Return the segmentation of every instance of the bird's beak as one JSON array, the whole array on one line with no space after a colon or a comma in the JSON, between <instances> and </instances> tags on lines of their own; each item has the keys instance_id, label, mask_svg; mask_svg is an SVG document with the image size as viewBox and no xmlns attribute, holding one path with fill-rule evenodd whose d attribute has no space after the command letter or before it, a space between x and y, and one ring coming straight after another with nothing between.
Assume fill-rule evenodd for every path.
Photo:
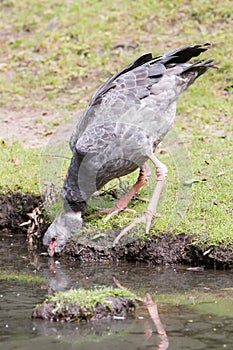
<instances>
[{"instance_id":1,"label":"bird's beak","mask_svg":"<svg viewBox=\"0 0 233 350\"><path fill-rule=\"evenodd\" d=\"M55 253L56 239L57 238L52 238L52 239L49 245L48 249L48 253L50 257L53 257Z\"/></svg>"}]
</instances>

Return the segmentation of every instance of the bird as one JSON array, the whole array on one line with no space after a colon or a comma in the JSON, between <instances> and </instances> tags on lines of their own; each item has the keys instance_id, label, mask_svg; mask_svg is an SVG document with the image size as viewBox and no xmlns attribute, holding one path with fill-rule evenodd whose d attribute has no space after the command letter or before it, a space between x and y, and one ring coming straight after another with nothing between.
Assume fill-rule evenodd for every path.
<instances>
[{"instance_id":1,"label":"bird","mask_svg":"<svg viewBox=\"0 0 233 350\"><path fill-rule=\"evenodd\" d=\"M59 253L65 246L67 240L82 227L82 215L85 211L88 199L112 179L121 177L139 169L139 175L137 181L127 193L115 203L114 207L101 211L108 214L105 220L126 208L129 201L140 188L147 183L151 171L146 162L150 159L155 169L156 177L156 184L153 194L145 211L141 216L135 218L132 223L125 227L114 241L113 245L119 244L120 238L139 223L144 222L148 233L155 214L158 201L167 176L167 167L154 154L155 149L174 124L176 112L177 101L181 93L210 68L215 68L214 60L210 58L202 60L191 60L212 47L210 43L183 46L154 57L151 53L144 54L112 76L96 90L73 131L70 140L70 145L72 156L66 177L61 192L63 203L64 211L57 214L54 220L45 233L43 239L43 244L49 248L49 254Z\"/></svg>"}]
</instances>

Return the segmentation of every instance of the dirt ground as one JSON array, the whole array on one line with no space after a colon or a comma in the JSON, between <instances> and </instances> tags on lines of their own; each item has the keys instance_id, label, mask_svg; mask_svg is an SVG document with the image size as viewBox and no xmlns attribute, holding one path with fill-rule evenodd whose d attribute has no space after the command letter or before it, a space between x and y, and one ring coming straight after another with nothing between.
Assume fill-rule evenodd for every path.
<instances>
[{"instance_id":1,"label":"dirt ground","mask_svg":"<svg viewBox=\"0 0 233 350\"><path fill-rule=\"evenodd\" d=\"M192 236L180 234L173 235L167 232L162 232L153 236L152 234L149 238L142 241L135 236L135 239L129 242L122 240L117 246L104 248L104 244L98 245L90 239L86 240L85 244L81 243L77 240L70 240L67 244L61 256L71 262L81 261L88 262L110 261L115 263L120 261L137 262L141 262L154 265L164 265L171 266L177 264L184 264L194 269L214 268L221 269L233 268L233 246L227 247L223 245L209 247L204 251L199 247L192 243ZM113 233L115 238L119 232L106 232L109 238Z\"/></svg>"},{"instance_id":2,"label":"dirt ground","mask_svg":"<svg viewBox=\"0 0 233 350\"><path fill-rule=\"evenodd\" d=\"M19 110L12 109L8 106L0 106L0 120L1 124L0 133L0 140L5 138L9 139L13 141L19 141L27 147L37 147L45 145L48 141L51 134L47 135L45 124L51 123L55 121L59 116L59 112L52 112L44 110L24 108Z\"/></svg>"}]
</instances>

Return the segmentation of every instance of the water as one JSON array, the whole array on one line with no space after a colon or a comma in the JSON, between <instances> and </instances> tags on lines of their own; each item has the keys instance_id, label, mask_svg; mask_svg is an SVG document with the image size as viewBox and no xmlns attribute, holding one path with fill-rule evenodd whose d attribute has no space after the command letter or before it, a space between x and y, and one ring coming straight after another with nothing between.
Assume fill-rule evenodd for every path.
<instances>
[{"instance_id":1,"label":"water","mask_svg":"<svg viewBox=\"0 0 233 350\"><path fill-rule=\"evenodd\" d=\"M58 290L81 287L87 288L100 284L113 285L113 275L126 287L152 293L165 293L170 296L176 293L184 295L187 302L183 306L178 303L169 304L165 301L158 303L159 314L168 334L169 348L174 350L187 349L195 350L210 349L233 349L233 313L232 290L233 284L232 271L188 271L182 266L174 268L149 267L143 264L121 264L117 265L101 264L94 265L82 264L68 266L28 251L25 245L25 237L19 236L15 237L0 235L0 269L30 273L44 277L47 281L48 286L44 286L16 281L0 281L0 348L7 350L32 348L35 350L44 348L60 350L73 349L87 350L142 349L152 348L159 349L159 343L160 339L155 332L155 328L144 307L138 307L135 317L130 317L125 320L102 321L85 324L62 324L32 319L31 314L35 305L42 302L51 289ZM213 296L213 300L205 303L195 303L194 290ZM216 295L225 295L222 289L228 288L229 298L216 299Z\"/></svg>"}]
</instances>

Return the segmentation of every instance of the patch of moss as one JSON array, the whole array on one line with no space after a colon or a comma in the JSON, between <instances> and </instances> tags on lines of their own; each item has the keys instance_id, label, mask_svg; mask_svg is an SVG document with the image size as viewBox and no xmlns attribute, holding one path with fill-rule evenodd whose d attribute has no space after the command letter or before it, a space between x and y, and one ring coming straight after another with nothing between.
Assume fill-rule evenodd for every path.
<instances>
[{"instance_id":1,"label":"patch of moss","mask_svg":"<svg viewBox=\"0 0 233 350\"><path fill-rule=\"evenodd\" d=\"M73 289L63 292L58 292L53 295L49 296L46 301L54 302L55 305L59 305L63 303L73 303L75 302L82 308L90 309L95 307L96 303L99 303L103 305L107 306L111 308L111 305L106 298L110 296L115 297L126 297L130 298L134 301L134 294L127 290L123 290L119 288L105 287L97 287L89 290L82 288L77 289Z\"/></svg>"},{"instance_id":2,"label":"patch of moss","mask_svg":"<svg viewBox=\"0 0 233 350\"><path fill-rule=\"evenodd\" d=\"M115 317L125 318L128 314L135 310L135 303L133 294L130 292L116 288L106 287L98 287L88 290L82 288L78 289L72 289L68 291L56 293L52 296L50 296L41 304L36 306L32 314L32 318L40 318L58 322L58 321L67 322L76 322L105 319L112 319Z\"/></svg>"},{"instance_id":3,"label":"patch of moss","mask_svg":"<svg viewBox=\"0 0 233 350\"><path fill-rule=\"evenodd\" d=\"M183 306L188 307L193 309L193 311L205 314L211 314L224 317L232 317L233 311L233 295L232 290L228 291L221 290L215 293L209 292L203 292L199 290L193 290L186 293L162 294L156 294L155 298L159 303L170 304L177 306Z\"/></svg>"},{"instance_id":4,"label":"patch of moss","mask_svg":"<svg viewBox=\"0 0 233 350\"><path fill-rule=\"evenodd\" d=\"M45 279L42 277L34 275L28 274L24 274L16 272L8 271L4 270L0 270L0 280L4 281L13 280L25 283L30 283L41 284L45 283Z\"/></svg>"}]
</instances>

